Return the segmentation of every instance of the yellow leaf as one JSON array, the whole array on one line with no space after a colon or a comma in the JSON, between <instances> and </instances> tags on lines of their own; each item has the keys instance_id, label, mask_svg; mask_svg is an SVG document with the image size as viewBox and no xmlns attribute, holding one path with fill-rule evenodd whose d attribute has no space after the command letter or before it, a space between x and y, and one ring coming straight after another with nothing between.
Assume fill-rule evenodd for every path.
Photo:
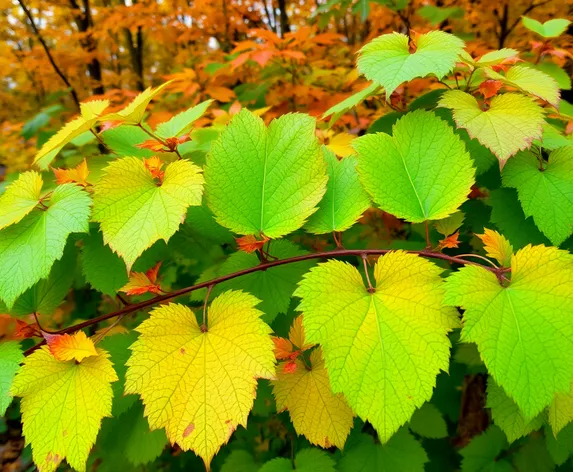
<instances>
[{"instance_id":1,"label":"yellow leaf","mask_svg":"<svg viewBox=\"0 0 573 472\"><path fill-rule=\"evenodd\" d=\"M119 112L106 115L102 117L102 121L119 121L125 124L130 124L135 125L140 123L143 119L147 107L151 101L169 85L173 81L169 81L155 88L150 87L136 96L134 100L126 107Z\"/></svg>"},{"instance_id":2,"label":"yellow leaf","mask_svg":"<svg viewBox=\"0 0 573 472\"><path fill-rule=\"evenodd\" d=\"M348 133L343 132L335 135L330 138L329 143L326 147L339 156L344 157L354 154L355 152L351 145L352 142L355 136Z\"/></svg>"},{"instance_id":3,"label":"yellow leaf","mask_svg":"<svg viewBox=\"0 0 573 472\"><path fill-rule=\"evenodd\" d=\"M99 117L105 110L109 105L109 100L94 100L80 104L80 108L82 117L87 121L100 118Z\"/></svg>"},{"instance_id":4,"label":"yellow leaf","mask_svg":"<svg viewBox=\"0 0 573 472\"><path fill-rule=\"evenodd\" d=\"M74 360L81 363L85 358L99 355L98 354L93 341L87 337L83 331L79 331L73 335L66 334L60 335L53 335L44 333L44 336L51 352L58 361L67 361Z\"/></svg>"},{"instance_id":5,"label":"yellow leaf","mask_svg":"<svg viewBox=\"0 0 573 472\"><path fill-rule=\"evenodd\" d=\"M135 393L140 395L145 405L145 411L151 429L165 428L168 438L185 450L192 450L203 459L208 469L212 458L222 445L226 443L238 425L245 425L255 397L257 378L274 378L274 355L269 326L260 319L262 313L253 307L260 302L253 295L239 291L228 291L214 299L208 311L207 327L199 325L195 314L187 307L177 304L171 304L154 309L150 317L137 328L141 335L131 347L133 353L128 363L125 394Z\"/></svg>"},{"instance_id":6,"label":"yellow leaf","mask_svg":"<svg viewBox=\"0 0 573 472\"><path fill-rule=\"evenodd\" d=\"M484 234L477 234L484 244L484 248L488 257L493 257L504 267L510 267L513 251L513 247L505 237L496 231L485 228L484 230Z\"/></svg>"},{"instance_id":7,"label":"yellow leaf","mask_svg":"<svg viewBox=\"0 0 573 472\"><path fill-rule=\"evenodd\" d=\"M307 368L301 360L296 360L296 369L291 373L284 373L282 362L277 368L277 380L272 382L278 410L288 410L294 427L298 434L303 434L311 443L327 448L334 446L342 449L353 424L353 413L341 393L334 394L331 390L327 371L322 358L321 349L318 348L311 353L311 369Z\"/></svg>"},{"instance_id":8,"label":"yellow leaf","mask_svg":"<svg viewBox=\"0 0 573 472\"><path fill-rule=\"evenodd\" d=\"M34 171L30 171L21 174L17 180L8 186L5 192L0 197L0 229L19 222L25 216L32 211L39 202L41 189L43 184L40 174Z\"/></svg>"},{"instance_id":9,"label":"yellow leaf","mask_svg":"<svg viewBox=\"0 0 573 472\"><path fill-rule=\"evenodd\" d=\"M109 104L109 100L97 100L80 104L81 116L69 122L47 141L38 152L35 157L34 162L40 169L45 170L51 162L65 145L84 132L89 130L101 119L100 115Z\"/></svg>"},{"instance_id":10,"label":"yellow leaf","mask_svg":"<svg viewBox=\"0 0 573 472\"><path fill-rule=\"evenodd\" d=\"M313 344L306 344L303 324L303 316L299 315L294 321L289 331L289 339L296 347L302 351L306 350L313 346Z\"/></svg>"},{"instance_id":11,"label":"yellow leaf","mask_svg":"<svg viewBox=\"0 0 573 472\"><path fill-rule=\"evenodd\" d=\"M27 357L14 380L11 391L14 396L22 397L21 406L23 425L23 432L27 444L32 444L32 456L40 472L54 472L65 457L72 468L80 472L85 472L87 458L97 436L103 417L111 416L112 396L111 383L118 379L106 351L98 350L97 355L86 359L82 363L58 361L50 352L48 346L43 346Z\"/></svg>"},{"instance_id":12,"label":"yellow leaf","mask_svg":"<svg viewBox=\"0 0 573 472\"><path fill-rule=\"evenodd\" d=\"M84 132L89 130L92 124L91 121L87 121L81 116L69 122L47 141L38 152L35 157L34 162L40 169L45 170L62 148L73 139Z\"/></svg>"}]
</instances>

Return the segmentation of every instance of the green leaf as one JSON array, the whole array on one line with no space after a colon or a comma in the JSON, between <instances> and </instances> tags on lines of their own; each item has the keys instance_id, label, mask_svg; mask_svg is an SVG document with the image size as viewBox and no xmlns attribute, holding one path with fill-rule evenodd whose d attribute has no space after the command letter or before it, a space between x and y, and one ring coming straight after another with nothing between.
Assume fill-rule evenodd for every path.
<instances>
[{"instance_id":1,"label":"green leaf","mask_svg":"<svg viewBox=\"0 0 573 472\"><path fill-rule=\"evenodd\" d=\"M373 83L361 90L351 95L345 99L328 109L322 116L323 119L331 115L332 115L329 124L330 126L351 109L355 107L368 98L379 93L380 85L374 81Z\"/></svg>"},{"instance_id":2,"label":"green leaf","mask_svg":"<svg viewBox=\"0 0 573 472\"><path fill-rule=\"evenodd\" d=\"M527 435L533 431L540 429L544 423L543 415L539 415L531 419L527 419L513 400L507 395L503 389L496 384L494 380L490 378L488 381L487 392L487 407L491 409L492 417L495 424L502 429L506 435L509 442L511 443L522 437Z\"/></svg>"},{"instance_id":3,"label":"green leaf","mask_svg":"<svg viewBox=\"0 0 573 472\"><path fill-rule=\"evenodd\" d=\"M411 417L415 410L431 397L437 373L448 368L450 344L446 334L459 324L456 310L442 307L444 291L439 267L417 256L398 251L380 258L374 270L377 287L369 292L365 287L362 277L355 267L339 261L331 261L319 265L306 274L294 295L302 299L298 309L304 313L304 323L308 343L321 343L333 393L344 393L350 407L363 419L370 421L377 431L381 441L385 442Z\"/></svg>"},{"instance_id":4,"label":"green leaf","mask_svg":"<svg viewBox=\"0 0 573 472\"><path fill-rule=\"evenodd\" d=\"M502 451L507 449L508 445L505 436L501 430L495 426L491 426L482 434L472 439L469 445L463 448L460 452L462 458L461 472L513 472L514 470L510 463L505 460L496 461L497 457Z\"/></svg>"},{"instance_id":5,"label":"green leaf","mask_svg":"<svg viewBox=\"0 0 573 472\"><path fill-rule=\"evenodd\" d=\"M122 259L113 252L110 247L104 244L102 234L93 227L89 235L83 239L82 255L81 259L82 263L82 270L87 282L96 290L110 296L115 296L120 288L124 286L128 281L128 277L125 264Z\"/></svg>"},{"instance_id":6,"label":"green leaf","mask_svg":"<svg viewBox=\"0 0 573 472\"><path fill-rule=\"evenodd\" d=\"M439 108L434 110L435 114L449 123L451 127L455 130L455 134L464 142L466 149L469 153L474 165L476 168L476 174L479 175L484 173L488 170L497 162L497 158L489 149L484 146L476 139L471 138L466 130L462 128L457 128L454 120L452 111L444 108Z\"/></svg>"},{"instance_id":7,"label":"green leaf","mask_svg":"<svg viewBox=\"0 0 573 472\"><path fill-rule=\"evenodd\" d=\"M69 290L71 286L75 276L76 255L74 242L70 241L65 248L62 258L54 263L47 278L41 280L19 297L10 312L15 315L27 315L35 312L39 314L51 315L62 302Z\"/></svg>"},{"instance_id":8,"label":"green leaf","mask_svg":"<svg viewBox=\"0 0 573 472\"><path fill-rule=\"evenodd\" d=\"M214 100L207 100L183 112L176 115L169 120L158 125L156 129L156 134L161 137L166 138L175 137L179 137L185 134L189 133L194 122L202 116L213 101Z\"/></svg>"},{"instance_id":9,"label":"green leaf","mask_svg":"<svg viewBox=\"0 0 573 472\"><path fill-rule=\"evenodd\" d=\"M186 160L179 160L168 165L165 170L165 175L162 183L157 183L142 161L134 157L129 157L114 161L105 169L105 175L94 185L94 203L93 220L100 223L104 241L119 255L123 258L129 272L135 260L148 248L161 238L166 242L178 229L190 205L201 205L203 182L200 168Z\"/></svg>"},{"instance_id":10,"label":"green leaf","mask_svg":"<svg viewBox=\"0 0 573 472\"><path fill-rule=\"evenodd\" d=\"M216 222L213 214L204 201L201 206L193 206L188 209L185 224L182 229L186 230L191 233L196 240L208 241L215 244L231 244L234 240L232 233L227 229L221 226Z\"/></svg>"},{"instance_id":11,"label":"green leaf","mask_svg":"<svg viewBox=\"0 0 573 472\"><path fill-rule=\"evenodd\" d=\"M548 61L544 61L537 64L525 63L524 65L535 68L545 73L553 78L557 83L559 88L563 90L570 90L572 86L571 78L566 71L553 62L549 60Z\"/></svg>"},{"instance_id":12,"label":"green leaf","mask_svg":"<svg viewBox=\"0 0 573 472\"><path fill-rule=\"evenodd\" d=\"M470 157L463 143L448 124L430 112L417 110L402 117L393 127L393 137L383 133L371 134L355 139L353 144L359 155L357 168L362 183L375 202L382 210L412 222L419 222L444 218L455 212L466 199L474 182L474 171Z\"/></svg>"},{"instance_id":13,"label":"green leaf","mask_svg":"<svg viewBox=\"0 0 573 472\"><path fill-rule=\"evenodd\" d=\"M511 243L514 248L519 249L524 247L528 244L543 244L550 245L549 241L538 229L531 218L526 217L518 200L516 190L509 188L500 188L491 192L489 198L489 203L492 207L491 222L495 224L501 232Z\"/></svg>"},{"instance_id":14,"label":"green leaf","mask_svg":"<svg viewBox=\"0 0 573 472\"><path fill-rule=\"evenodd\" d=\"M35 209L19 222L0 231L0 297L10 309L18 296L41 279L47 277L54 262L62 257L67 238L71 233L87 231L91 200L86 192L74 184L64 184L56 188L51 195L47 209Z\"/></svg>"},{"instance_id":15,"label":"green leaf","mask_svg":"<svg viewBox=\"0 0 573 472\"><path fill-rule=\"evenodd\" d=\"M571 140L570 140L559 131L555 127L548 123L546 123L543 128L543 134L541 140L536 140L533 144L537 146L545 149L551 151L562 147L569 146L573 144Z\"/></svg>"},{"instance_id":16,"label":"green leaf","mask_svg":"<svg viewBox=\"0 0 573 472\"><path fill-rule=\"evenodd\" d=\"M449 7L441 8L436 6L430 5L425 5L417 10L417 13L428 21L429 21L432 26L436 26L443 22L449 18L459 18L463 17L464 13L464 9L457 7Z\"/></svg>"},{"instance_id":17,"label":"green leaf","mask_svg":"<svg viewBox=\"0 0 573 472\"><path fill-rule=\"evenodd\" d=\"M557 108L560 100L560 93L558 84L552 77L541 71L534 68L523 65L516 65L512 67L503 75L488 68L485 69L486 74L490 79L499 80L506 84L519 89L524 92L535 96L549 103Z\"/></svg>"},{"instance_id":18,"label":"green leaf","mask_svg":"<svg viewBox=\"0 0 573 472\"><path fill-rule=\"evenodd\" d=\"M0 230L8 226L19 222L38 205L43 181L41 175L33 170L19 175L18 179L10 184L5 191L0 197Z\"/></svg>"},{"instance_id":19,"label":"green leaf","mask_svg":"<svg viewBox=\"0 0 573 472\"><path fill-rule=\"evenodd\" d=\"M24 356L20 347L20 343L14 341L0 342L0 416L4 416L8 407L12 401L13 396L9 393L15 376L20 367L20 363L24 360Z\"/></svg>"},{"instance_id":20,"label":"green leaf","mask_svg":"<svg viewBox=\"0 0 573 472\"><path fill-rule=\"evenodd\" d=\"M569 20L558 18L547 21L543 24L536 20L526 16L522 16L523 25L528 29L536 33L545 38L552 38L557 37L564 33L571 22Z\"/></svg>"},{"instance_id":21,"label":"green leaf","mask_svg":"<svg viewBox=\"0 0 573 472\"><path fill-rule=\"evenodd\" d=\"M133 126L120 126L104 131L101 135L101 137L104 142L112 151L120 156L129 157L150 157L154 155L154 152L148 149L141 149L135 146L149 139L149 135L141 128Z\"/></svg>"},{"instance_id":22,"label":"green leaf","mask_svg":"<svg viewBox=\"0 0 573 472\"><path fill-rule=\"evenodd\" d=\"M375 444L373 437L365 434L360 434L355 444L346 447L338 464L338 471L343 472L424 472L424 466L428 461L428 457L422 445L408 432L407 428L401 428L385 445Z\"/></svg>"},{"instance_id":23,"label":"green leaf","mask_svg":"<svg viewBox=\"0 0 573 472\"><path fill-rule=\"evenodd\" d=\"M310 233L321 234L333 232L343 232L352 226L370 206L370 198L361 185L356 170L357 158L353 156L346 157L339 161L335 154L324 147L323 152L327 165L328 180L326 193L320 203L318 209L310 218L305 227Z\"/></svg>"},{"instance_id":24,"label":"green leaf","mask_svg":"<svg viewBox=\"0 0 573 472\"><path fill-rule=\"evenodd\" d=\"M258 470L258 467L253 457L249 452L242 450L233 450L227 457L221 468L221 472L252 472Z\"/></svg>"},{"instance_id":25,"label":"green leaf","mask_svg":"<svg viewBox=\"0 0 573 472\"><path fill-rule=\"evenodd\" d=\"M112 384L113 394L112 415L116 417L120 416L131 408L137 400L137 395L124 395L124 389L125 379L127 368L126 363L131 354L129 348L137 339L137 333L131 331L126 334L116 334L104 337L101 342L101 347L107 351L113 364L119 381Z\"/></svg>"},{"instance_id":26,"label":"green leaf","mask_svg":"<svg viewBox=\"0 0 573 472\"><path fill-rule=\"evenodd\" d=\"M573 424L570 424L561 431L558 435L555 436L548 425L545 429L545 441L547 449L553 461L558 465L562 465L573 453Z\"/></svg>"},{"instance_id":27,"label":"green leaf","mask_svg":"<svg viewBox=\"0 0 573 472\"><path fill-rule=\"evenodd\" d=\"M205 169L207 203L220 224L239 234L264 234L271 238L281 237L301 227L316 208L326 189L326 167L315 134L315 121L311 117L300 114L288 114L272 121L267 130L262 119L245 109L236 115L212 146Z\"/></svg>"},{"instance_id":28,"label":"green leaf","mask_svg":"<svg viewBox=\"0 0 573 472\"><path fill-rule=\"evenodd\" d=\"M415 433L423 437L435 439L444 438L448 436L447 425L440 411L432 403L426 403L414 413L409 423L409 428Z\"/></svg>"},{"instance_id":29,"label":"green leaf","mask_svg":"<svg viewBox=\"0 0 573 472\"><path fill-rule=\"evenodd\" d=\"M146 464L156 459L161 453L168 443L167 438L163 429L151 431L147 420L144 416L144 409L141 402L136 402L128 411L113 419L113 430L115 438L114 444L114 448L118 448L131 464L135 465Z\"/></svg>"},{"instance_id":30,"label":"green leaf","mask_svg":"<svg viewBox=\"0 0 573 472\"><path fill-rule=\"evenodd\" d=\"M452 306L458 306L465 309L461 341L476 343L486 367L495 380L517 404L527 419L531 419L551 403L556 393L569 391L573 374L573 324L569 321L573 313L573 255L553 247L528 246L513 255L511 265L511 283L507 286L502 286L493 273L477 266L466 266L448 277L446 282L447 292L445 303Z\"/></svg>"},{"instance_id":31,"label":"green leaf","mask_svg":"<svg viewBox=\"0 0 573 472\"><path fill-rule=\"evenodd\" d=\"M532 141L541 138L543 124L545 123L543 111L532 98L518 93L508 93L494 97L491 101L489 109L485 111L481 109L475 97L467 93L457 90L452 90L445 93L440 101L439 106L452 109L457 126L466 129L470 137L475 138L496 155L502 168L508 159L518 151L529 147Z\"/></svg>"},{"instance_id":32,"label":"green leaf","mask_svg":"<svg viewBox=\"0 0 573 472\"><path fill-rule=\"evenodd\" d=\"M548 422L552 429L554 435L557 435L562 429L573 421L573 392L569 392L565 393L557 393L548 410Z\"/></svg>"},{"instance_id":33,"label":"green leaf","mask_svg":"<svg viewBox=\"0 0 573 472\"><path fill-rule=\"evenodd\" d=\"M540 171L538 159L531 153L520 153L509 162L503 172L503 184L517 189L520 201L524 212L527 217L532 216L537 226L549 239L555 245L559 245L573 233L573 145L554 150L549 157L547 164L543 165L544 169Z\"/></svg>"},{"instance_id":34,"label":"green leaf","mask_svg":"<svg viewBox=\"0 0 573 472\"><path fill-rule=\"evenodd\" d=\"M335 463L331 456L325 452L317 448L307 448L299 451L296 455L294 461L294 469L289 459L281 458L274 459L264 464L259 470L259 472L292 472L293 470L297 472L336 472Z\"/></svg>"},{"instance_id":35,"label":"green leaf","mask_svg":"<svg viewBox=\"0 0 573 472\"><path fill-rule=\"evenodd\" d=\"M270 324L279 313L286 313L288 309L292 295L298 283L314 263L310 261L304 261L255 272L217 285L212 291L212 297L220 294L227 290L243 290L254 295L261 301L258 307L264 314L261 319ZM198 283L260 265L260 261L254 253L249 254L240 251L233 254L218 268L214 270L208 268L199 279ZM272 241L270 248L270 255L279 259L284 259L309 254L287 240ZM199 301L205 299L206 290L193 292L192 299Z\"/></svg>"},{"instance_id":36,"label":"green leaf","mask_svg":"<svg viewBox=\"0 0 573 472\"><path fill-rule=\"evenodd\" d=\"M515 453L514 460L515 468L521 472L553 472L555 469L555 464L545 444L545 442L542 436L531 436L526 444Z\"/></svg>"},{"instance_id":37,"label":"green leaf","mask_svg":"<svg viewBox=\"0 0 573 472\"><path fill-rule=\"evenodd\" d=\"M437 231L444 236L448 236L454 233L462 226L465 216L465 215L462 211L458 211L443 219L435 221L434 225Z\"/></svg>"},{"instance_id":38,"label":"green leaf","mask_svg":"<svg viewBox=\"0 0 573 472\"><path fill-rule=\"evenodd\" d=\"M410 53L408 37L404 34L394 33L381 35L361 48L357 64L358 70L370 80L377 82L385 88L387 101L398 85L418 77L425 77L429 75L435 75L439 80L453 69L464 46L464 42L455 36L441 31L432 31L421 35L417 39L417 48L414 53Z\"/></svg>"}]
</instances>

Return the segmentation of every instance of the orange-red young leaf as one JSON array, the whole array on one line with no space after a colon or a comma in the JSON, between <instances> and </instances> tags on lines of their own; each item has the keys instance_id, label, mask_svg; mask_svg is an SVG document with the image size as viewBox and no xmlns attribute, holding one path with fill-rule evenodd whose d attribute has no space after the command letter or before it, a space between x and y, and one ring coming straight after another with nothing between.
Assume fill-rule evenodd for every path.
<instances>
[{"instance_id":1,"label":"orange-red young leaf","mask_svg":"<svg viewBox=\"0 0 573 472\"><path fill-rule=\"evenodd\" d=\"M87 337L83 331L79 331L73 335L65 334L61 335L45 333L43 335L52 354L57 360L64 361L74 360L80 362L85 358L98 355L93 341Z\"/></svg>"},{"instance_id":2,"label":"orange-red young leaf","mask_svg":"<svg viewBox=\"0 0 573 472\"><path fill-rule=\"evenodd\" d=\"M508 268L511 264L511 260L513 253L513 248L509 241L502 235L496 231L485 228L484 230L484 234L476 234L482 241L484 245L484 248L488 257L492 257L498 261L503 266Z\"/></svg>"},{"instance_id":3,"label":"orange-red young leaf","mask_svg":"<svg viewBox=\"0 0 573 472\"><path fill-rule=\"evenodd\" d=\"M289 359L293 353L293 346L291 342L287 339L279 337L272 337L274 344L274 351L276 359L281 360Z\"/></svg>"},{"instance_id":4,"label":"orange-red young leaf","mask_svg":"<svg viewBox=\"0 0 573 472\"><path fill-rule=\"evenodd\" d=\"M149 139L135 146L136 147L142 149L146 149L150 150L154 152L168 152L164 144L154 139Z\"/></svg>"},{"instance_id":5,"label":"orange-red young leaf","mask_svg":"<svg viewBox=\"0 0 573 472\"><path fill-rule=\"evenodd\" d=\"M155 266L144 273L142 272L135 272L130 274L128 283L119 290L129 295L139 295L147 293L151 293L160 294L162 291L157 281L158 272L162 262L158 262Z\"/></svg>"},{"instance_id":6,"label":"orange-red young leaf","mask_svg":"<svg viewBox=\"0 0 573 472\"><path fill-rule=\"evenodd\" d=\"M457 231L457 232L441 240L440 241L438 247L439 249L446 248L458 248L459 244L459 231Z\"/></svg>"},{"instance_id":7,"label":"orange-red young leaf","mask_svg":"<svg viewBox=\"0 0 573 472\"><path fill-rule=\"evenodd\" d=\"M270 239L263 235L261 240L257 240L257 238L253 235L247 235L237 238L236 237L236 241L240 250L247 253L251 253L262 249L265 243Z\"/></svg>"},{"instance_id":8,"label":"orange-red young leaf","mask_svg":"<svg viewBox=\"0 0 573 472\"><path fill-rule=\"evenodd\" d=\"M90 172L88 168L86 159L84 159L79 165L72 169L68 169L52 168L56 179L57 184L74 183L83 186L87 186L87 182L86 180Z\"/></svg>"},{"instance_id":9,"label":"orange-red young leaf","mask_svg":"<svg viewBox=\"0 0 573 472\"><path fill-rule=\"evenodd\" d=\"M486 100L493 97L498 93L502 86L502 82L498 80L488 79L481 83L479 87L480 92Z\"/></svg>"},{"instance_id":10,"label":"orange-red young leaf","mask_svg":"<svg viewBox=\"0 0 573 472\"><path fill-rule=\"evenodd\" d=\"M305 336L303 322L303 315L299 315L294 321L289 331L289 339L292 344L298 348L301 352L310 349L313 345L305 342Z\"/></svg>"},{"instance_id":11,"label":"orange-red young leaf","mask_svg":"<svg viewBox=\"0 0 573 472\"><path fill-rule=\"evenodd\" d=\"M288 362L284 363L283 368L283 373L287 374L291 374L296 372L297 368L297 365L295 360L289 360Z\"/></svg>"},{"instance_id":12,"label":"orange-red young leaf","mask_svg":"<svg viewBox=\"0 0 573 472\"><path fill-rule=\"evenodd\" d=\"M36 323L32 324L29 324L21 320L16 320L16 330L13 335L18 338L22 338L41 337L41 334L38 326Z\"/></svg>"},{"instance_id":13,"label":"orange-red young leaf","mask_svg":"<svg viewBox=\"0 0 573 472\"><path fill-rule=\"evenodd\" d=\"M501 71L506 72L513 65L519 62L524 62L523 60L516 56L515 56L504 59L501 64L492 65L491 67L494 71L499 72Z\"/></svg>"},{"instance_id":14,"label":"orange-red young leaf","mask_svg":"<svg viewBox=\"0 0 573 472\"><path fill-rule=\"evenodd\" d=\"M144 164L146 168L151 174L153 178L156 178L162 181L164 176L164 171L160 170L163 166L163 162L161 160L158 156L153 156L146 159L144 157Z\"/></svg>"}]
</instances>

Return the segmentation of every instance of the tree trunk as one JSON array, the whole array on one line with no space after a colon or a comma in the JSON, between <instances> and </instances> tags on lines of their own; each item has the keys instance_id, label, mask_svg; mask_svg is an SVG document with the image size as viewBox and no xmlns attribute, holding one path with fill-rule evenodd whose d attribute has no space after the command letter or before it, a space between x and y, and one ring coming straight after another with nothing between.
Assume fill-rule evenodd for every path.
<instances>
[{"instance_id":1,"label":"tree trunk","mask_svg":"<svg viewBox=\"0 0 573 472\"><path fill-rule=\"evenodd\" d=\"M290 32L291 30L288 18L286 7L286 0L278 0L279 9L280 15L281 37L284 37L284 34Z\"/></svg>"},{"instance_id":2,"label":"tree trunk","mask_svg":"<svg viewBox=\"0 0 573 472\"><path fill-rule=\"evenodd\" d=\"M97 50L97 42L92 35L90 30L93 25L93 22L89 0L83 0L83 10L75 0L70 0L70 4L74 12L74 20L78 29L82 33L86 33L84 38L80 42L82 49L91 56L91 60L88 64L87 67L91 82L91 87L93 95L101 95L105 92L102 80L102 71L101 64L96 56Z\"/></svg>"},{"instance_id":3,"label":"tree trunk","mask_svg":"<svg viewBox=\"0 0 573 472\"><path fill-rule=\"evenodd\" d=\"M137 78L136 86L137 90L141 91L145 90L143 60L143 38L142 27L139 25L136 35L136 43L134 45L133 36L128 28L123 29L126 40L130 56L132 68Z\"/></svg>"}]
</instances>

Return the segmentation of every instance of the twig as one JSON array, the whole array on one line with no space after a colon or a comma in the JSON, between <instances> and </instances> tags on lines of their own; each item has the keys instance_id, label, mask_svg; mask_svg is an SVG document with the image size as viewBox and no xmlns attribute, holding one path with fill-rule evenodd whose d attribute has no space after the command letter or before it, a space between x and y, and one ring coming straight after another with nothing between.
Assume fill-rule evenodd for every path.
<instances>
[{"instance_id":1,"label":"twig","mask_svg":"<svg viewBox=\"0 0 573 472\"><path fill-rule=\"evenodd\" d=\"M315 259L328 259L346 256L355 256L382 255L396 251L392 249L336 249L330 251L311 253L290 258L271 261L261 264L194 285L160 295L148 300L127 306L117 311L101 315L97 317L60 330L53 334L70 334L109 319L132 313L171 299L188 294L194 291L212 286L259 271L264 271L274 267ZM491 272L498 276L512 271L508 268L494 268L461 258L427 250L412 250L403 252L420 256L462 265L475 265ZM44 343L42 342L26 351L26 356Z\"/></svg>"}]
</instances>

